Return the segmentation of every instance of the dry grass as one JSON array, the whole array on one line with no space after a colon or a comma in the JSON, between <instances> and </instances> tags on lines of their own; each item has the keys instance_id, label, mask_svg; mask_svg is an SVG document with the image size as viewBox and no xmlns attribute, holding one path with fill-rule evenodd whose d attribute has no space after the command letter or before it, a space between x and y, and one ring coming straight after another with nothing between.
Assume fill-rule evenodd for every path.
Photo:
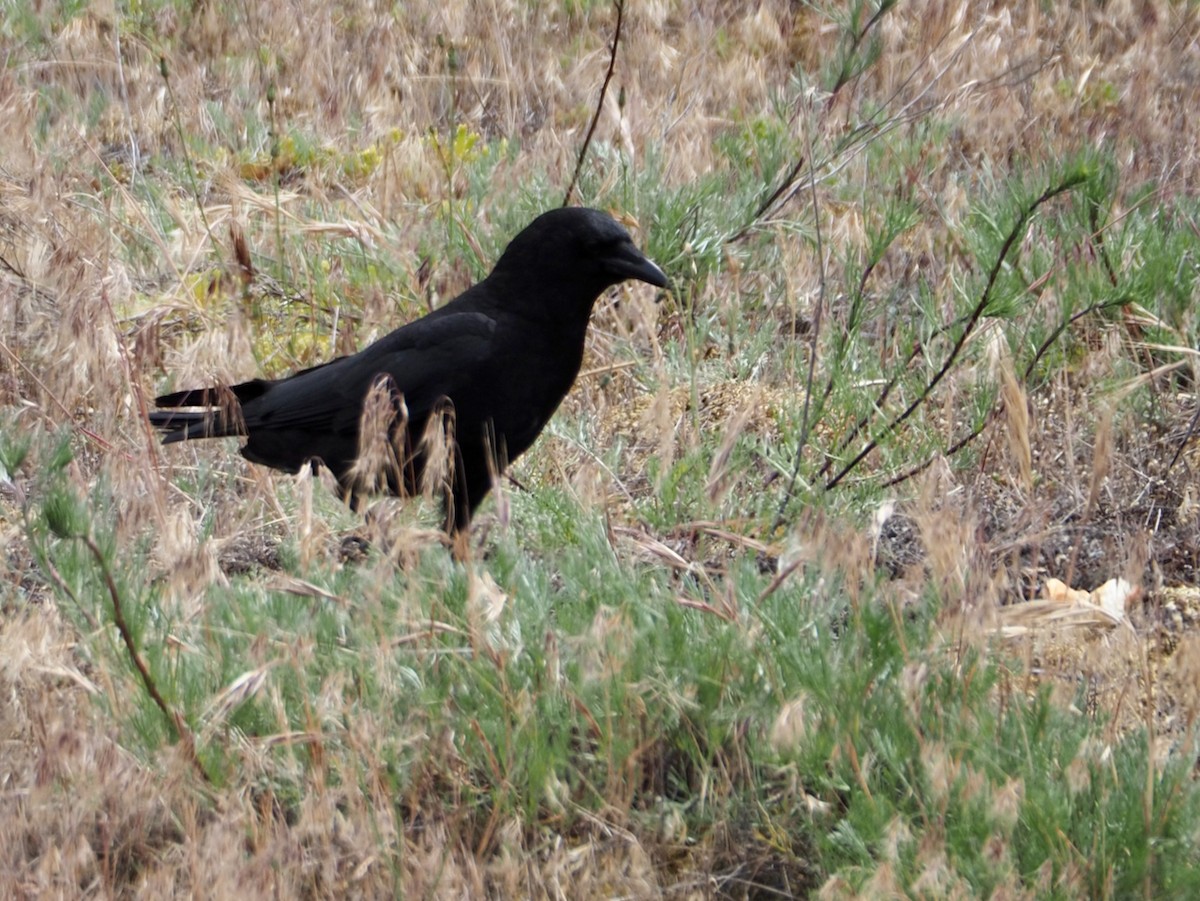
<instances>
[{"instance_id":1,"label":"dry grass","mask_svg":"<svg viewBox=\"0 0 1200 901\"><path fill-rule=\"evenodd\" d=\"M0 87L0 404L9 427L43 441L66 430L76 451L65 478L83 496L102 481L121 502L113 517L117 547L146 544L165 605L182 624L200 619L207 591L246 569L271 579L278 543L295 541L306 563L339 567L337 530L355 521L319 499L328 487L301 479L299 510L277 499L285 479L241 463L231 443L163 451L144 421L156 390L282 372L368 342L464 287L489 265L502 241L570 176L606 62L614 11L605 3L407 3L381 14L372 3L223 4L213 0L190 8L144 3L138 16L99 3L66 20L31 10L1 25L8 47ZM775 223L820 218L822 259L784 227L764 227L761 256L727 247L688 303L656 308L634 287L597 313L584 377L563 412L581 431L546 437L515 473L519 481L565 491L638 537L613 545L634 560L655 546L686 572L706 572L765 547L784 559L863 574L852 595L883 565L897 576L889 595L899 611L929 590L948 600L942 628L952 640L983 641L999 603L1028 596L1047 573L1088 586L1124 574L1150 591L1194 570L1195 522L1164 538L1128 511L1162 472L1160 445L1085 389L1127 375L1123 324L1097 325L1087 353L1031 399L1001 359L1005 414L984 437L980 466L963 474L935 464L918 491L904 486L905 512L869 535L852 520L807 519L793 529L745 528L744 496L777 492L789 452L779 433L802 415L809 328L824 285L844 284L845 250L865 245L876 166L909 173L922 216L869 275L879 292L923 282L948 314L965 254L959 229L987 181L1030 160L1055 159L1080 146L1106 146L1127 186L1152 185L1155 203L1188 192L1200 175L1190 116L1200 105L1196 14L1180 4L903 4L881 21L879 60L844 91L813 95L841 40L831 20L795 3L630 3L615 85L600 121L593 155L656 167L664 196L726 166L719 139L753 121L770 119L779 97L805 101L785 119L799 145L828 148L871 107L884 109L890 131L945 122L945 140L920 143L919 159L867 140L822 163L824 180L771 212ZM364 771L324 785L319 764L299 799L274 797L270 749L288 743L320 759L324 723L346 716L341 698L313 698L312 728L233 748L245 769L236 784L198 785L182 752L142 760L125 748L117 726L137 686L76 645L101 639L61 617L54 579L35 563L24 517L38 502L37 455L0 490L0 548L8 564L0 596L0 893L6 897L129 896L698 897L789 890L813 875L785 869L773 838L727 828L689 847L664 815L657 834L616 807L548 840L511 811L485 817L433 802L447 787L417 784L399 801L371 766L384 727L366 714L345 726ZM1030 666L1052 680L1089 680L1121 732L1146 724L1187 744L1200 704L1193 685L1200 653L1151 603L1128 634L1071 634L1029 647ZM710 526L639 519L637 503L662 491L669 463L696 454L709 502L723 520ZM693 348L690 381L677 364L695 310L726 324L748 314L792 328L751 364L717 340ZM432 543L416 512L384 509L367 526L387 549L381 580ZM587 190L654 232L650 189L622 186L621 165L600 166ZM947 388L929 421L952 436L975 370ZM931 849L916 893L963 893ZM738 472L733 448L749 437L778 451L758 472ZM593 643L619 659L624 624L597 618ZM435 756L457 760L456 736L415 734ZM494 154L485 192L470 183L480 152L458 129ZM296 665L300 641L244 668ZM857 896L902 892L882 867ZM821 446L849 422L822 422L810 442ZM886 360L904 355L881 327L877 352ZM822 895L851 898L850 884L831 879ZM415 606L396 619L423 634ZM473 647L492 641L482 612ZM510 527L502 496L493 528ZM1008 896L1038 897L1036 880ZM672 267L687 278L687 247ZM1056 297L1038 299L1051 321ZM1082 535L1058 527L1073 515Z\"/></svg>"}]
</instances>

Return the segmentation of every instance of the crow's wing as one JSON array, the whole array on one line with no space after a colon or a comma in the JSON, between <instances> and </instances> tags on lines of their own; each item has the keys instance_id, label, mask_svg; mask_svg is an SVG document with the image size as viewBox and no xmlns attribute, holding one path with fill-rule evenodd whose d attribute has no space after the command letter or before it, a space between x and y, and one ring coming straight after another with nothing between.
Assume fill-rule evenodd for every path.
<instances>
[{"instance_id":1,"label":"crow's wing","mask_svg":"<svg viewBox=\"0 0 1200 901\"><path fill-rule=\"evenodd\" d=\"M486 365L494 352L495 319L481 312L447 312L443 315L433 315L404 326L357 354L339 358L274 383L243 407L246 429L252 436L256 430L341 433L357 429L365 396L377 377L386 373L403 396L410 420L423 420L443 396L454 397L460 387L468 390L479 368Z\"/></svg>"}]
</instances>

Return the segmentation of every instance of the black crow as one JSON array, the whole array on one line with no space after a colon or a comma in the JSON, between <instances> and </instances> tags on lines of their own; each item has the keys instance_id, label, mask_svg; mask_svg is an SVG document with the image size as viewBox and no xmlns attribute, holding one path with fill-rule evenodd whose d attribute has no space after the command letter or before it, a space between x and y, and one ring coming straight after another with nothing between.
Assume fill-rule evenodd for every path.
<instances>
[{"instance_id":1,"label":"black crow","mask_svg":"<svg viewBox=\"0 0 1200 901\"><path fill-rule=\"evenodd\" d=\"M204 407L200 410L162 410L150 413L151 424L167 433L162 443L227 436L246 436L241 452L250 461L292 473L317 461L331 469L343 494L356 508L361 495L384 485L397 496L420 492L427 468L445 497L446 529L452 535L463 530L499 472L533 443L573 384L581 366L586 331L593 304L606 289L630 278L666 288L666 275L637 249L627 231L608 214L593 209L561 208L542 214L512 240L489 275L444 306L398 329L363 350L277 380L256 379L237 385L175 392L156 398L158 408ZM434 464L437 455L449 465Z\"/></svg>"}]
</instances>

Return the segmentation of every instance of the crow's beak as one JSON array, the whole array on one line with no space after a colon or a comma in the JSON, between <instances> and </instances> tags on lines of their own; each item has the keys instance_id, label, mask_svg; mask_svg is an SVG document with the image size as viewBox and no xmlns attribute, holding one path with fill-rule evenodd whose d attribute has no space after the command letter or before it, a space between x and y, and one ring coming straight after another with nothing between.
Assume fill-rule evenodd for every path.
<instances>
[{"instance_id":1,"label":"crow's beak","mask_svg":"<svg viewBox=\"0 0 1200 901\"><path fill-rule=\"evenodd\" d=\"M645 282L660 288L666 288L669 284L667 277L659 267L643 255L631 242L630 243L621 247L618 253L609 258L608 263L611 272L623 279L634 279Z\"/></svg>"}]
</instances>

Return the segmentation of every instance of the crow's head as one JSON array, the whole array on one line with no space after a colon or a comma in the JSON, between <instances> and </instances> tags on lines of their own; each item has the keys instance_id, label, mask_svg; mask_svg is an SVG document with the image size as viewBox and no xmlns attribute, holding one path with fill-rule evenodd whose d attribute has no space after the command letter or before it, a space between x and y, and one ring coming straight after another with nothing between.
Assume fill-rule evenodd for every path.
<instances>
[{"instance_id":1,"label":"crow's head","mask_svg":"<svg viewBox=\"0 0 1200 901\"><path fill-rule=\"evenodd\" d=\"M665 274L637 248L628 232L611 216L599 210L584 208L560 208L542 214L513 239L496 265L493 275L506 279L518 280L532 287L548 289L560 297L564 294L577 296L589 309L598 295L609 287L629 279L636 279L664 289L669 284Z\"/></svg>"}]
</instances>

